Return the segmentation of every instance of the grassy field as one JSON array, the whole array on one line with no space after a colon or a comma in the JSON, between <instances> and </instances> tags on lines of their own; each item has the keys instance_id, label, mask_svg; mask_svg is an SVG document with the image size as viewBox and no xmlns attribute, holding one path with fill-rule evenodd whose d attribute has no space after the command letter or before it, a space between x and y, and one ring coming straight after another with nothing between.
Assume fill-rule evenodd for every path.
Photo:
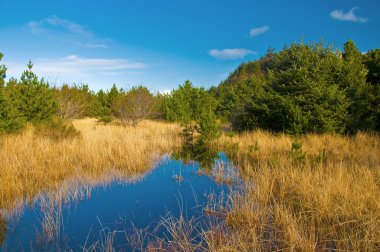
<instances>
[{"instance_id":1,"label":"grassy field","mask_svg":"<svg viewBox=\"0 0 380 252\"><path fill-rule=\"evenodd\" d=\"M89 181L93 180L98 181L100 176L114 170L121 172L125 175L133 176L145 173L151 169L154 163L163 153L167 153L181 144L181 139L178 134L180 126L160 122L146 121L137 127L124 127L114 124L105 125L99 124L93 118L73 121L75 128L80 132L80 136L73 139L54 140L42 135L33 133L34 129L29 126L22 134L3 136L0 140L0 158L1 162L0 185L0 208L12 208L16 200L24 197L29 200L41 191L57 187L59 183L66 179L78 177Z\"/></svg>"},{"instance_id":2,"label":"grassy field","mask_svg":"<svg viewBox=\"0 0 380 252\"><path fill-rule=\"evenodd\" d=\"M260 131L233 136L222 136L218 141L218 146L229 154L237 164L247 183L247 193L232 195L223 232L209 232L205 237L213 251L270 251L275 250L320 251L335 249L346 251L380 251L380 140L378 135L360 133L353 137L333 135L307 135L296 138L283 134L275 135Z\"/></svg>"},{"instance_id":3,"label":"grassy field","mask_svg":"<svg viewBox=\"0 0 380 252\"><path fill-rule=\"evenodd\" d=\"M245 193L232 192L224 208L217 207L226 220L219 225L198 233L205 244L193 243L188 236L192 224L173 218L164 222L177 239L166 244L161 240L157 249L150 245L151 250L167 249L186 251L200 250L219 251L271 251L275 250L296 251L323 251L336 249L342 251L380 251L380 135L360 133L354 136L343 136L327 134L319 135L307 135L296 137L283 134L273 134L261 131L232 135L223 134L214 144L220 150L224 150L237 166L244 181ZM107 125L99 124L91 119L73 121L74 127L80 131L80 137L71 139L57 141L33 133L33 128L29 128L19 135L2 136L0 143L1 172L0 177L0 207L11 208L19 197L30 199L43 190L55 188L65 180L78 177L86 181L99 181L99 177L107 175L111 171L116 171L127 177L141 175L150 170L156 160L164 153L170 153L182 144L178 125L159 122L145 121L137 127L124 127L114 124ZM48 227L54 226L52 222L48 222Z\"/></svg>"}]
</instances>

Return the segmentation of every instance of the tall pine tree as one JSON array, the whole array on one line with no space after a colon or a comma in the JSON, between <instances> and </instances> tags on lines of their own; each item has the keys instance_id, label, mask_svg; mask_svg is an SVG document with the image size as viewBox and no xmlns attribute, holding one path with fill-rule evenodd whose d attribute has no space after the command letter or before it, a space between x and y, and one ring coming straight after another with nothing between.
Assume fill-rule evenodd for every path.
<instances>
[{"instance_id":1,"label":"tall pine tree","mask_svg":"<svg viewBox=\"0 0 380 252\"><path fill-rule=\"evenodd\" d=\"M373 130L376 126L375 115L372 106L373 100L375 99L371 85L366 82L368 70L362 61L362 55L352 40L348 40L344 45L344 50L343 55L344 65L342 73L342 86L346 91L346 93L352 104L348 107L349 117L347 123L347 130L352 133L361 130Z\"/></svg>"}]
</instances>

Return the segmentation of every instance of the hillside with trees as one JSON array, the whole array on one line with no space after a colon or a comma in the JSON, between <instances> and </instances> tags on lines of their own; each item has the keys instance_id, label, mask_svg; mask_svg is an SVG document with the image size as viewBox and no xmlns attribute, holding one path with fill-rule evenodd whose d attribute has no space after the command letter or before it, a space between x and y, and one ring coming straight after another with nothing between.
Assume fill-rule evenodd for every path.
<instances>
[{"instance_id":1,"label":"hillside with trees","mask_svg":"<svg viewBox=\"0 0 380 252\"><path fill-rule=\"evenodd\" d=\"M223 82L217 87L209 89L218 101L217 113L222 119L230 121L234 129L238 131L251 130L259 128L277 132L284 132L295 134L312 132L321 133L327 132L342 133L353 133L359 131L374 131L379 129L379 78L379 50L373 50L363 55L355 45L353 41L349 40L345 43L343 52L321 43L306 44L302 42L294 43L277 53L271 50L262 58L253 62L244 63Z\"/></svg>"},{"instance_id":2,"label":"hillside with trees","mask_svg":"<svg viewBox=\"0 0 380 252\"><path fill-rule=\"evenodd\" d=\"M11 78L5 84L6 66L1 64L0 73L0 132L7 133L18 131L28 123L35 124L47 124L56 118L66 121L77 118L95 117L106 124L117 117L123 125L128 124L136 126L142 119L158 119L178 122L182 124L187 132L198 133L210 140L218 136L219 122L229 122L235 131L244 131L258 129L294 134L311 133L354 133L358 131L380 131L380 49L374 49L362 54L351 39L344 44L343 51L322 43L293 43L278 52L271 49L261 58L255 61L243 63L224 81L216 87L212 87L208 90L193 86L189 80L167 95L151 93L146 87L140 86L133 87L129 90L120 89L114 84L110 90L91 91L88 85L80 84L53 86L33 73L33 62L29 62L20 79Z\"/></svg>"}]
</instances>

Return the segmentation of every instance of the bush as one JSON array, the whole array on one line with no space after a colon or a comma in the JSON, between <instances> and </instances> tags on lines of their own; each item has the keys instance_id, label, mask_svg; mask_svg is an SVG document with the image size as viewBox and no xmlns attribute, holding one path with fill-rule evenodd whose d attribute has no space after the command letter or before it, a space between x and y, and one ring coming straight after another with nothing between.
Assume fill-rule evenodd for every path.
<instances>
[{"instance_id":1,"label":"bush","mask_svg":"<svg viewBox=\"0 0 380 252\"><path fill-rule=\"evenodd\" d=\"M141 86L134 87L124 94L116 96L112 104L113 111L116 115L121 121L123 125L129 122L134 126L137 126L139 122L145 119L151 118L156 113L154 110L156 102L155 98L146 87Z\"/></svg>"},{"instance_id":2,"label":"bush","mask_svg":"<svg viewBox=\"0 0 380 252\"><path fill-rule=\"evenodd\" d=\"M187 134L196 135L201 139L206 142L219 137L220 133L220 127L217 122L215 112L216 106L217 106L215 98L203 88L199 88L193 87L191 81L186 81L183 86L180 85L178 89L173 91L173 93L165 100L166 104L166 115L168 120L173 121L180 122L183 126Z\"/></svg>"},{"instance_id":3,"label":"bush","mask_svg":"<svg viewBox=\"0 0 380 252\"><path fill-rule=\"evenodd\" d=\"M71 124L73 123L66 122L61 119L57 118L55 118L50 121L35 125L35 129L34 133L38 136L49 138L53 140L57 141L65 139L72 139L80 136L80 132Z\"/></svg>"}]
</instances>

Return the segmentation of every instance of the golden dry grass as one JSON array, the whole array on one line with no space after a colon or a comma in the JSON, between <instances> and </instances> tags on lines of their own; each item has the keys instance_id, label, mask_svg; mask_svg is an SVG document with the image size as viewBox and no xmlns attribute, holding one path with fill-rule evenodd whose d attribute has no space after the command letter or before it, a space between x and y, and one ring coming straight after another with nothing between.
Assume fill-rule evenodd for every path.
<instances>
[{"instance_id":1,"label":"golden dry grass","mask_svg":"<svg viewBox=\"0 0 380 252\"><path fill-rule=\"evenodd\" d=\"M222 136L218 141L219 147L229 152L239 167L247 182L247 192L243 195L236 195L231 203L231 208L226 218L227 229L222 234L209 232L210 250L221 251L269 251L276 250L321 251L332 249L355 251L380 251L380 140L378 135L360 133L353 137L333 135L307 135L299 137L298 141L302 143L302 150L305 154L305 158L298 159L290 154L292 143L297 140L285 134L275 135L260 131L230 137Z\"/></svg>"},{"instance_id":2,"label":"golden dry grass","mask_svg":"<svg viewBox=\"0 0 380 252\"><path fill-rule=\"evenodd\" d=\"M216 251L271 251L275 250L296 251L322 251L336 249L346 251L380 251L380 135L360 133L354 136L343 136L328 134L321 135L311 134L297 138L284 134L273 134L261 131L256 131L231 137L224 135L214 143L218 148L227 152L238 168L245 182L246 192L233 192L227 200L229 204L223 209L223 202L216 209L225 215L225 222L219 226L211 226L209 231L201 231L197 235L207 244L201 248L198 243L183 239L187 251L194 249ZM179 125L148 121L143 122L137 128L98 124L91 119L73 121L74 125L81 133L81 137L70 140L54 141L48 138L34 135L31 127L19 135L4 136L0 140L0 156L2 172L0 174L0 207L11 208L21 196L31 199L41 191L65 185L62 181L79 178L86 184L96 183L113 179L108 174L112 171L127 177L134 177L147 173L161 154L169 152L182 144ZM295 154L291 149L293 142L302 142L302 148ZM169 231L187 232L175 229L180 222L174 220L168 227ZM48 218L48 227L54 228L55 222ZM181 238L175 243L181 246Z\"/></svg>"},{"instance_id":3,"label":"golden dry grass","mask_svg":"<svg viewBox=\"0 0 380 252\"><path fill-rule=\"evenodd\" d=\"M17 200L23 197L30 200L37 194L47 189L56 188L62 180L78 177L96 180L100 176L105 174L111 170L117 170L126 175L133 176L147 172L162 153L170 152L181 144L181 139L178 134L179 126L162 122L144 121L137 127L123 127L113 124L106 125L97 123L93 118L73 121L74 127L80 131L81 137L68 140L55 141L49 138L35 135L31 126L21 134L4 136L0 140L0 158L1 162L0 185L0 208L11 208Z\"/></svg>"}]
</instances>

